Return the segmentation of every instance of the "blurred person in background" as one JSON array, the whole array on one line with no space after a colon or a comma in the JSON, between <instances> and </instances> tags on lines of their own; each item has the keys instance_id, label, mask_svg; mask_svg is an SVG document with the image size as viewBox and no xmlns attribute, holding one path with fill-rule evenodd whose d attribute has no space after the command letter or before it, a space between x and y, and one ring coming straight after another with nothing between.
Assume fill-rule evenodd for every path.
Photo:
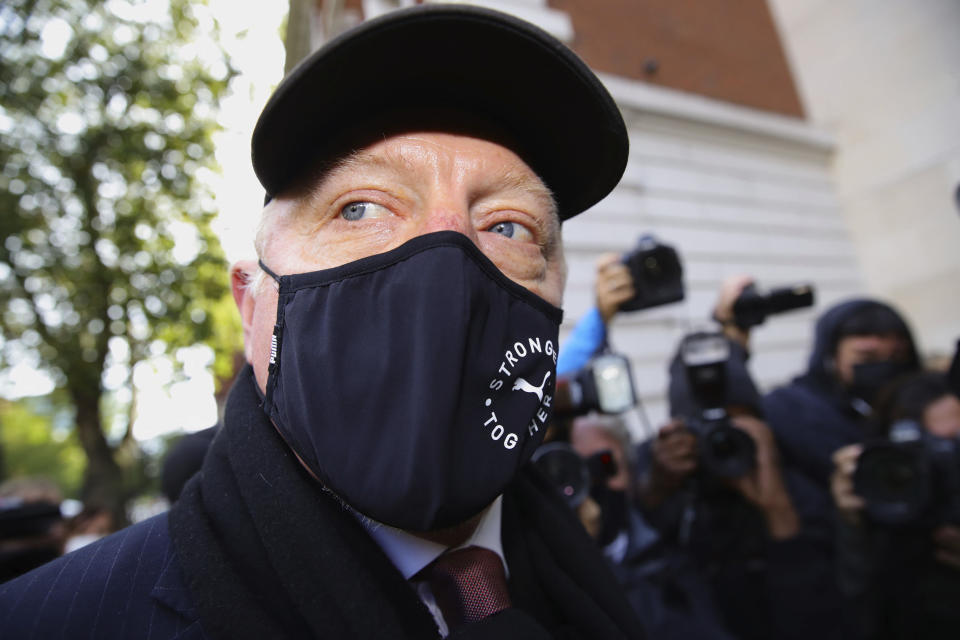
<instances>
[{"instance_id":1,"label":"blurred person in background","mask_svg":"<svg viewBox=\"0 0 960 640\"><path fill-rule=\"evenodd\" d=\"M85 506L80 512L68 520L66 524L66 537L63 552L69 553L94 542L120 529L111 511L108 509L91 506Z\"/></svg>"},{"instance_id":2,"label":"blurred person in background","mask_svg":"<svg viewBox=\"0 0 960 640\"><path fill-rule=\"evenodd\" d=\"M733 637L725 631L706 581L688 557L675 551L661 541L659 533L645 519L637 505L635 450L628 430L620 417L591 413L573 419L570 431L570 443L575 452L586 461L597 456L610 455L615 472L591 486L590 497L598 507L594 514L595 522L584 523L598 543L650 637L680 640L690 638L728 640Z\"/></svg>"},{"instance_id":3,"label":"blurred person in background","mask_svg":"<svg viewBox=\"0 0 960 640\"><path fill-rule=\"evenodd\" d=\"M9 479L0 485L0 582L4 582L27 572L61 555L66 534L65 522L60 509L62 494L56 483L48 478L32 476Z\"/></svg>"},{"instance_id":4,"label":"blurred person in background","mask_svg":"<svg viewBox=\"0 0 960 640\"><path fill-rule=\"evenodd\" d=\"M171 505L176 502L186 484L201 468L205 456L219 427L217 425L193 433L189 433L181 437L172 445L164 458L161 470L161 491Z\"/></svg>"},{"instance_id":5,"label":"blurred person in background","mask_svg":"<svg viewBox=\"0 0 960 640\"><path fill-rule=\"evenodd\" d=\"M839 601L831 566L821 560L826 550L817 541L802 534L793 495L806 480L784 470L773 434L763 418L762 399L746 369L743 359L733 356L725 361L724 429L737 429L745 464L740 472L729 474L712 467L705 449L711 437L702 426L696 427L701 412L678 353L670 365L670 412L675 418L661 429L655 438L639 446L639 499L646 515L665 540L703 572L725 625L734 636L742 639L781 638L844 638Z\"/></svg>"},{"instance_id":6,"label":"blurred person in background","mask_svg":"<svg viewBox=\"0 0 960 640\"><path fill-rule=\"evenodd\" d=\"M919 369L919 357L911 331L902 316L887 304L871 299L854 299L835 304L819 316L814 329L814 343L805 373L764 395L760 408L773 434L796 511L800 518L802 535L818 552L807 561L817 567L810 572L821 576L836 575L835 516L830 491L834 452L847 445L861 442L865 434L865 423L872 413L880 389L901 375ZM728 338L742 348L732 351L745 365L750 355L750 331L737 322L735 308L737 300L754 280L748 276L735 276L723 282L713 314ZM851 634L856 632L858 622L848 611L840 610L843 625ZM821 586L822 593L839 595L839 587L834 580Z\"/></svg>"},{"instance_id":7,"label":"blurred person in background","mask_svg":"<svg viewBox=\"0 0 960 640\"><path fill-rule=\"evenodd\" d=\"M636 294L632 274L619 253L605 253L597 260L594 284L594 295L595 303L579 320L560 348L557 365L557 376L563 376L573 373L581 368L608 343L608 327L623 303L633 298Z\"/></svg>"},{"instance_id":8,"label":"blurred person in background","mask_svg":"<svg viewBox=\"0 0 960 640\"><path fill-rule=\"evenodd\" d=\"M868 417L879 390L898 376L919 369L919 356L911 331L900 313L885 303L870 299L853 299L836 304L819 316L814 331L814 344L809 358L806 372L764 396L762 409L775 436L786 465L803 473L822 491L809 497L813 511L829 510L829 490L833 453L842 446L859 442L863 435L863 419ZM738 276L723 282L713 316L721 324L725 334L743 347L742 358L748 358L750 349L749 332L737 326L734 315L735 302L745 287L752 283L752 277Z\"/></svg>"},{"instance_id":9,"label":"blurred person in background","mask_svg":"<svg viewBox=\"0 0 960 640\"><path fill-rule=\"evenodd\" d=\"M941 372L922 372L900 379L881 393L864 444L848 445L835 452L831 488L838 515L838 578L851 608L857 612L865 637L871 640L940 639L955 638L960 630L960 495L960 397ZM891 506L898 509L893 513L882 509ZM910 431L918 425L923 432ZM892 496L893 504L883 503Z\"/></svg>"}]
</instances>

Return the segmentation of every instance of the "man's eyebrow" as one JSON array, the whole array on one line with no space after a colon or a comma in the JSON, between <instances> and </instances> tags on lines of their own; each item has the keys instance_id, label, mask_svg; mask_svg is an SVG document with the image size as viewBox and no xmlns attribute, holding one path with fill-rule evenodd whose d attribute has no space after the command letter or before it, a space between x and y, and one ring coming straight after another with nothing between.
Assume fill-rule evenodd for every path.
<instances>
[{"instance_id":1,"label":"man's eyebrow","mask_svg":"<svg viewBox=\"0 0 960 640\"><path fill-rule=\"evenodd\" d=\"M528 193L541 201L552 215L556 216L558 213L556 201L552 192L541 179L534 174L520 171L510 168L502 172L492 180L492 185L499 189L520 191Z\"/></svg>"}]
</instances>

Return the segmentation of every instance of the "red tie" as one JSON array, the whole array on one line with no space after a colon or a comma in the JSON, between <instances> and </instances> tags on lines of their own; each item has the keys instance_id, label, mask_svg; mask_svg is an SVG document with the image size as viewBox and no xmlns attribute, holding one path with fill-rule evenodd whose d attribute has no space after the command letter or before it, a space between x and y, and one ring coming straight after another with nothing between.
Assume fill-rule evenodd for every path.
<instances>
[{"instance_id":1,"label":"red tie","mask_svg":"<svg viewBox=\"0 0 960 640\"><path fill-rule=\"evenodd\" d=\"M496 553L488 549L472 546L442 554L423 570L449 628L453 630L463 624L478 620L511 606L503 563Z\"/></svg>"}]
</instances>

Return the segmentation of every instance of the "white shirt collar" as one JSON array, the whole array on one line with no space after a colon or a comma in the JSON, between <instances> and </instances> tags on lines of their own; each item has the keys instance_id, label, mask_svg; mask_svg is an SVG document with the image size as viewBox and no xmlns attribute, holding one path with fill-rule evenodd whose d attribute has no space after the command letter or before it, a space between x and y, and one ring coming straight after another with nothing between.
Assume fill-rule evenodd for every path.
<instances>
[{"instance_id":1,"label":"white shirt collar","mask_svg":"<svg viewBox=\"0 0 960 640\"><path fill-rule=\"evenodd\" d=\"M363 519L362 521L370 534L401 573L408 580L429 564L446 550L446 546L416 536L406 531L373 521ZM496 552L506 568L501 538L502 496L498 496L485 510L473 534L461 545L455 548L474 546L486 548Z\"/></svg>"}]
</instances>

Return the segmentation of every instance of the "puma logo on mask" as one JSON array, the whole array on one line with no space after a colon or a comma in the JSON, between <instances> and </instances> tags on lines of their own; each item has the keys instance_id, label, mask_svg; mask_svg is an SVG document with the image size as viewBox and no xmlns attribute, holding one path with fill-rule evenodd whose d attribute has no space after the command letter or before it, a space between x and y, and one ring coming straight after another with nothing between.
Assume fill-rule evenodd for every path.
<instances>
[{"instance_id":1,"label":"puma logo on mask","mask_svg":"<svg viewBox=\"0 0 960 640\"><path fill-rule=\"evenodd\" d=\"M541 402L543 398L543 388L552 373L549 370L545 375L543 381L539 387L534 386L521 377L518 377L511 390L520 390L535 394Z\"/></svg>"}]
</instances>

